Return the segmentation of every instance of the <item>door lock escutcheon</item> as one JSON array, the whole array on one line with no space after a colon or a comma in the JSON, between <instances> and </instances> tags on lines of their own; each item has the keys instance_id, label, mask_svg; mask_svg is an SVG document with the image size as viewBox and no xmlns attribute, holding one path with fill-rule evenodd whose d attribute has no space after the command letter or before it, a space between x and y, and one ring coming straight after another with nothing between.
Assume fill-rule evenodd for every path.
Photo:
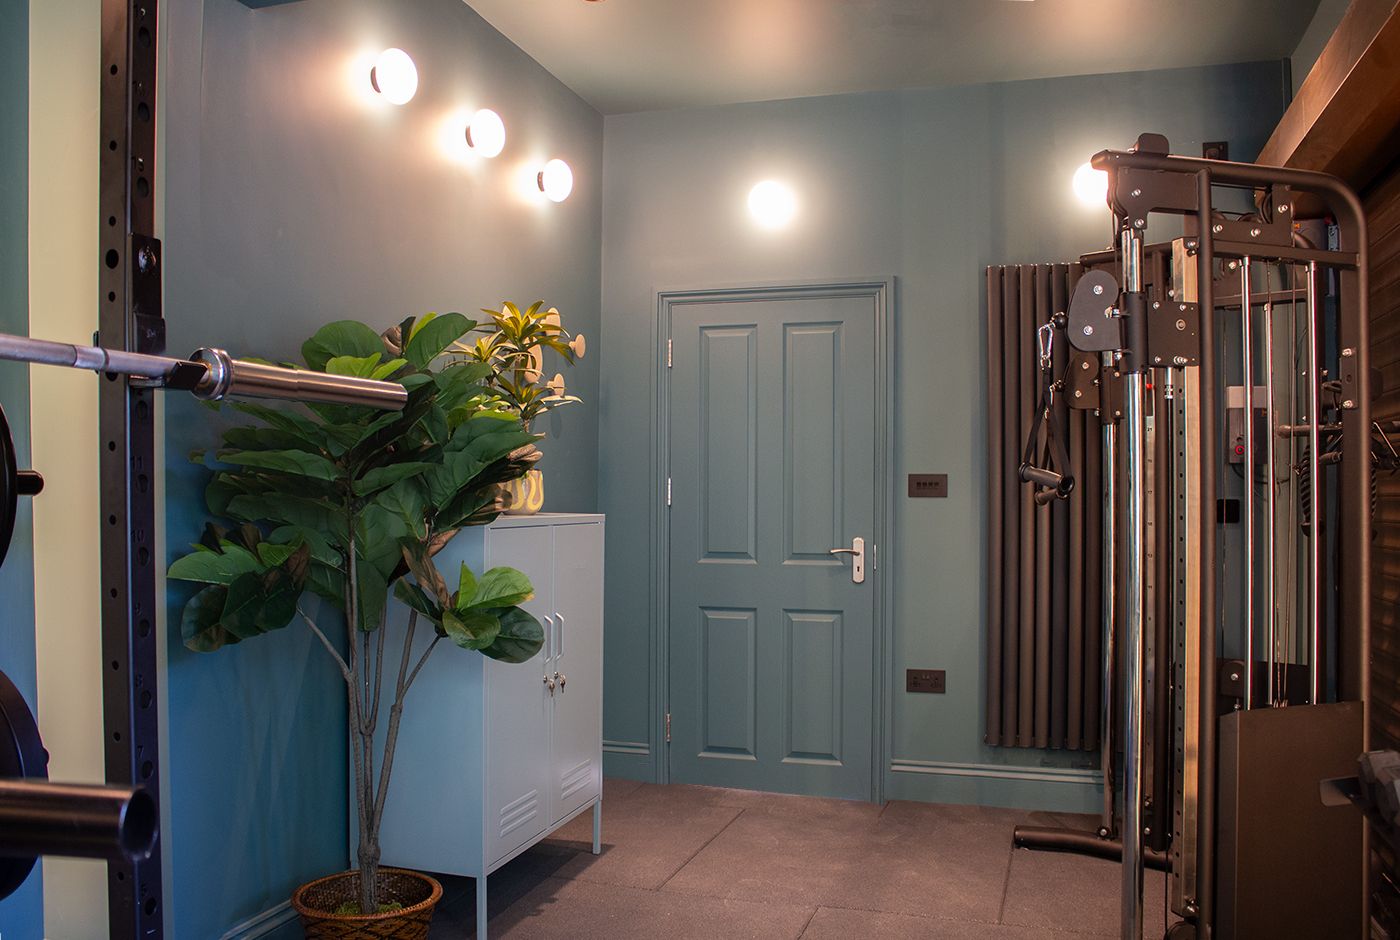
<instances>
[{"instance_id":1,"label":"door lock escutcheon","mask_svg":"<svg viewBox=\"0 0 1400 940\"><path fill-rule=\"evenodd\" d=\"M852 556L852 567L851 578L853 583L860 584L865 581L865 540L858 536L852 539L851 548L833 548L828 551L831 555L848 554Z\"/></svg>"}]
</instances>

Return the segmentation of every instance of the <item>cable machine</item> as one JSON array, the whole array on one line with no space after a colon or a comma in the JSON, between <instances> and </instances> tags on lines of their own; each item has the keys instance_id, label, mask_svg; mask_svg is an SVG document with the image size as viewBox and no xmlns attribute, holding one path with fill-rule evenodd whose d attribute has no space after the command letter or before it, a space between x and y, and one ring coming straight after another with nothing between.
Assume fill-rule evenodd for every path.
<instances>
[{"instance_id":1,"label":"cable machine","mask_svg":"<svg viewBox=\"0 0 1400 940\"><path fill-rule=\"evenodd\" d=\"M1122 859L1121 936L1142 938L1144 868L1167 870L1170 938L1366 937L1368 847L1363 817L1324 800L1325 782L1356 774L1358 756L1368 750L1370 557L1373 467L1400 466L1384 431L1371 423L1367 331L1367 238L1360 202L1340 180L1319 173L1168 155L1167 139L1148 133L1129 151L1102 151L1091 162L1107 175L1115 248L1082 257L1085 270L1065 308L1041 328L1042 399L1019 471L1041 506L1074 490L1073 472L1062 453L1036 436L1059 396L1097 415L1102 432L1103 816L1098 832L1018 826L1016 845ZM1153 215L1177 215L1183 234L1167 243L1144 242ZM1076 367L1055 375L1049 348L1058 336L1073 348ZM1244 212L1220 211L1234 200L1251 206Z\"/></svg>"}]
</instances>

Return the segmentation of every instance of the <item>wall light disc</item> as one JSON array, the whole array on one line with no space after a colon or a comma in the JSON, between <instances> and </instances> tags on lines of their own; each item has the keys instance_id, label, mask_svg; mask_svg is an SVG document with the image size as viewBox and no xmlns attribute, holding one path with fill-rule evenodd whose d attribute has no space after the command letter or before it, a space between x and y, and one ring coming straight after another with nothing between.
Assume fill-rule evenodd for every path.
<instances>
[{"instance_id":1,"label":"wall light disc","mask_svg":"<svg viewBox=\"0 0 1400 940\"><path fill-rule=\"evenodd\" d=\"M497 113L489 109L481 109L474 114L465 131L466 141L471 150L483 157L492 158L500 154L504 148L506 136L503 121Z\"/></svg>"},{"instance_id":2,"label":"wall light disc","mask_svg":"<svg viewBox=\"0 0 1400 940\"><path fill-rule=\"evenodd\" d=\"M1097 170L1086 161L1075 170L1072 182L1073 189L1077 197L1085 204L1101 208L1106 205L1108 192L1108 175L1106 171Z\"/></svg>"},{"instance_id":3,"label":"wall light disc","mask_svg":"<svg viewBox=\"0 0 1400 940\"><path fill-rule=\"evenodd\" d=\"M396 105L402 105L414 98L418 85L418 76L415 64L409 55L399 48L388 48L380 54L371 70L370 77L372 87L387 100Z\"/></svg>"},{"instance_id":4,"label":"wall light disc","mask_svg":"<svg viewBox=\"0 0 1400 940\"><path fill-rule=\"evenodd\" d=\"M540 190L553 202L562 202L571 194L573 183L573 175L571 169L567 163L559 159L551 159L538 174L537 183Z\"/></svg>"},{"instance_id":5,"label":"wall light disc","mask_svg":"<svg viewBox=\"0 0 1400 940\"><path fill-rule=\"evenodd\" d=\"M748 209L755 222L764 228L775 229L785 226L795 217L797 210L797 198L791 188L775 180L767 180L758 183L750 191L748 198Z\"/></svg>"}]
</instances>

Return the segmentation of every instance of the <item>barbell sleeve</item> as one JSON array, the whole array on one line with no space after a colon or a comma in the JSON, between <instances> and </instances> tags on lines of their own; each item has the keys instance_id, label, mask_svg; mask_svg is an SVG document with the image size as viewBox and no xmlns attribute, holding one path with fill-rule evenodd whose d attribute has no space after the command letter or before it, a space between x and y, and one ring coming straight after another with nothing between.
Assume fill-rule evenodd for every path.
<instances>
[{"instance_id":1,"label":"barbell sleeve","mask_svg":"<svg viewBox=\"0 0 1400 940\"><path fill-rule=\"evenodd\" d=\"M158 828L158 813L154 799L145 789L133 787L53 783L39 779L0 779L0 856L17 857L52 855L86 858L138 860L150 855Z\"/></svg>"},{"instance_id":2,"label":"barbell sleeve","mask_svg":"<svg viewBox=\"0 0 1400 940\"><path fill-rule=\"evenodd\" d=\"M400 411L407 402L407 392L399 383L295 369L235 359L222 349L199 348L188 360L0 334L0 359L135 376L156 385L189 390L204 400L220 400L226 397L244 397L363 406Z\"/></svg>"},{"instance_id":3,"label":"barbell sleeve","mask_svg":"<svg viewBox=\"0 0 1400 940\"><path fill-rule=\"evenodd\" d=\"M196 396L204 399L217 400L228 396L262 398L374 407L401 411L407 400L406 388L397 383L280 367L234 359L225 351L213 348L201 348L192 355L191 360L203 364L207 371L193 391Z\"/></svg>"}]
</instances>

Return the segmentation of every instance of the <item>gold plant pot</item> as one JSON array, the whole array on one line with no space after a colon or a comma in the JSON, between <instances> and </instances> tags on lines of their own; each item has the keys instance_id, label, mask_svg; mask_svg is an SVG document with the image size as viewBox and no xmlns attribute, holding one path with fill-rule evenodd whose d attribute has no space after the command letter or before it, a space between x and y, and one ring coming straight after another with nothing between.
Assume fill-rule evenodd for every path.
<instances>
[{"instance_id":1,"label":"gold plant pot","mask_svg":"<svg viewBox=\"0 0 1400 940\"><path fill-rule=\"evenodd\" d=\"M529 471L522 477L504 484L504 489L507 506L505 513L513 515L533 515L542 509L544 501L544 485L542 472L536 468Z\"/></svg>"}]
</instances>

